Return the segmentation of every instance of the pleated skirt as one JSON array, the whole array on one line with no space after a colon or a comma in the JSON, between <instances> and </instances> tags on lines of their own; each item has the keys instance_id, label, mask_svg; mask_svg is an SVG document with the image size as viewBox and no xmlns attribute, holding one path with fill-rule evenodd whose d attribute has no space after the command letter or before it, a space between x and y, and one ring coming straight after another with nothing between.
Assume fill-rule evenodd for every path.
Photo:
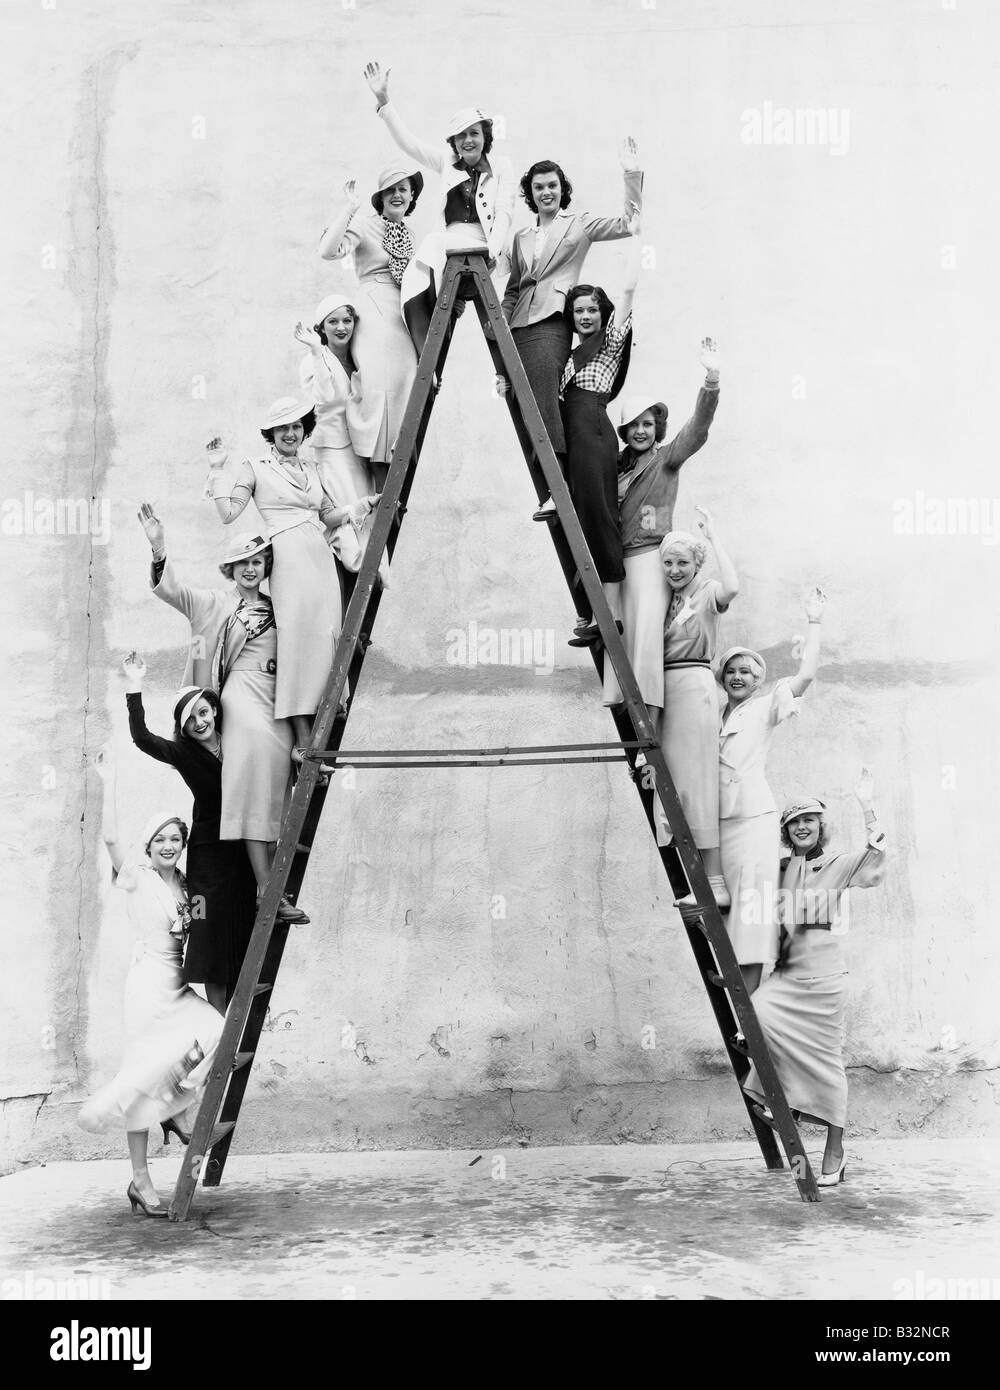
<instances>
[{"instance_id":1,"label":"pleated skirt","mask_svg":"<svg viewBox=\"0 0 1000 1390\"><path fill-rule=\"evenodd\" d=\"M720 850L723 876L732 899L732 905L727 920L734 950L739 964L770 963L777 957L779 930L777 917L780 841L777 811L758 816L739 818L723 818L720 822Z\"/></svg>"},{"instance_id":2,"label":"pleated skirt","mask_svg":"<svg viewBox=\"0 0 1000 1390\"><path fill-rule=\"evenodd\" d=\"M687 667L668 667L664 672L663 712L660 744L695 844L700 850L719 846L719 720L717 691L714 677L709 667ZM661 845L670 843L671 833L660 803L656 797L657 842Z\"/></svg>"},{"instance_id":3,"label":"pleated skirt","mask_svg":"<svg viewBox=\"0 0 1000 1390\"><path fill-rule=\"evenodd\" d=\"M662 709L664 697L664 628L669 597L669 592L658 550L654 548L640 553L626 553L624 557L625 578L620 590L620 615L624 626L623 642L644 701L648 706ZM621 690L610 663L606 658L604 673L604 705L621 703Z\"/></svg>"},{"instance_id":4,"label":"pleated skirt","mask_svg":"<svg viewBox=\"0 0 1000 1390\"><path fill-rule=\"evenodd\" d=\"M846 972L811 978L791 976L783 970L769 976L751 998L764 1033L789 1106L828 1124L844 1128L847 1114L847 1081L843 1057ZM743 1088L757 1100L764 1100L756 1067L752 1067Z\"/></svg>"}]
</instances>

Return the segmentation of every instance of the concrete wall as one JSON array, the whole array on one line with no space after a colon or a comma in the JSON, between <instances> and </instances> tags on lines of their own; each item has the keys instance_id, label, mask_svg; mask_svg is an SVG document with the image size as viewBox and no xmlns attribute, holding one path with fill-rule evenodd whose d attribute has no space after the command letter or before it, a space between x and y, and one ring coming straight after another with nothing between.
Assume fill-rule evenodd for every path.
<instances>
[{"instance_id":1,"label":"concrete wall","mask_svg":"<svg viewBox=\"0 0 1000 1390\"><path fill-rule=\"evenodd\" d=\"M821 677L797 726L777 737L769 771L779 797L809 788L829 796L842 843L861 833L849 789L862 760L874 766L893 858L886 886L855 901L848 1048L856 1129L984 1132L997 1130L996 945L996 501L969 533L933 534L932 499L991 499L997 493L986 366L997 272L985 229L996 205L989 121L997 21L989 6L768 0L754 6L686 0L497 4L485 12L453 0L208 4L57 0L4 9L4 192L12 215L4 246L14 293L2 327L5 418L3 642L8 684L8 770L1 809L4 864L2 1153L4 1165L120 1150L75 1129L75 1104L116 1065L128 935L99 841L99 785L86 763L110 734L119 748L126 829L164 800L187 807L185 789L129 745L118 662L136 644L150 665L150 722L164 728L183 664L184 625L149 596L137 503L155 501L182 570L209 584L224 531L201 496L203 442L218 430L249 451L259 408L294 384L299 350L290 333L330 282L314 246L346 176L366 186L392 153L360 71L371 55L392 66L394 94L413 126L433 133L456 106L475 100L504 118L502 148L519 167L551 154L571 172L578 208L619 206L618 139L634 132L646 159L648 264L639 291L632 386L652 385L682 423L698 383L697 340L710 331L724 348L723 399L709 445L684 472L677 521L690 525L696 500L713 508L744 581L723 640L750 640L787 673L806 586L819 581L831 595ZM620 767L361 774L334 789L303 893L314 924L291 934L237 1147L292 1148L731 1137L746 1121L637 799ZM586 655L564 647L572 612L544 530L528 521L533 498L471 314L459 326L349 738L357 746L478 745L613 737ZM469 623L552 633L556 667L449 665L449 631ZM35 505L94 498L97 536L15 533ZM780 144L782 108L834 112L825 144ZM587 271L617 292L623 252L598 246Z\"/></svg>"}]
</instances>

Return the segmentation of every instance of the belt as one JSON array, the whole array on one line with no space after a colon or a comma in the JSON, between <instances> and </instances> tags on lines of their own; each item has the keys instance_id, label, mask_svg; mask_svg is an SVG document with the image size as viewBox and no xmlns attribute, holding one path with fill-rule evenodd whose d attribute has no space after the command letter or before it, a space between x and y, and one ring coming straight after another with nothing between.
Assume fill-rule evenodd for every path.
<instances>
[{"instance_id":1,"label":"belt","mask_svg":"<svg viewBox=\"0 0 1000 1390\"><path fill-rule=\"evenodd\" d=\"M706 660L681 660L683 661L667 662L664 663L664 670L701 667L711 669L711 663Z\"/></svg>"},{"instance_id":2,"label":"belt","mask_svg":"<svg viewBox=\"0 0 1000 1390\"><path fill-rule=\"evenodd\" d=\"M239 656L231 669L230 673L241 670L246 671L258 671L262 673L273 675L276 674L276 659L272 658L262 662L257 662L247 661L241 664Z\"/></svg>"}]
</instances>

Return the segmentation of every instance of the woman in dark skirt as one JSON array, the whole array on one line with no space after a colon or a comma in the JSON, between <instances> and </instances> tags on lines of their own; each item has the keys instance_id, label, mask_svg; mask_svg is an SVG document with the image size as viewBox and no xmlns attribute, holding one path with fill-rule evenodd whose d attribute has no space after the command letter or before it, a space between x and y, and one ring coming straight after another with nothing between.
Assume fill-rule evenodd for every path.
<instances>
[{"instance_id":1,"label":"woman in dark skirt","mask_svg":"<svg viewBox=\"0 0 1000 1390\"><path fill-rule=\"evenodd\" d=\"M621 303L621 324L615 323L615 307L601 287L583 284L574 286L566 296L565 317L580 340L563 367L560 390L567 455L567 480L575 508L613 615L620 618L620 586L625 576L622 539L618 514L618 439L607 413L607 406L620 392L628 369L632 334L632 303L638 279L641 253L639 218L637 212L628 226L632 237ZM580 589L577 602L582 619L570 644L581 646L597 640L599 634L584 593Z\"/></svg>"},{"instance_id":2,"label":"woman in dark skirt","mask_svg":"<svg viewBox=\"0 0 1000 1390\"><path fill-rule=\"evenodd\" d=\"M191 911L191 921L182 974L184 984L203 983L209 1003L223 1014L233 993L252 932L256 911L256 881L242 840L219 840L222 791L221 701L214 690L190 686L181 691L174 709L175 730L172 741L153 734L147 728L142 698L142 683L147 667L134 651L124 661L130 734L135 745L149 756L176 769L194 797L190 837L187 847L187 880Z\"/></svg>"}]
</instances>

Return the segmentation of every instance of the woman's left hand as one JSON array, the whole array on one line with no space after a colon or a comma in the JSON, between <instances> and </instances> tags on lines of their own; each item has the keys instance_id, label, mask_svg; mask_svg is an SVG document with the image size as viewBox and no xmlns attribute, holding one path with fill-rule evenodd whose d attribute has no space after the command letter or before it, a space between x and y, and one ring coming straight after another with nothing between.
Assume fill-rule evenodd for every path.
<instances>
[{"instance_id":1,"label":"woman's left hand","mask_svg":"<svg viewBox=\"0 0 1000 1390\"><path fill-rule=\"evenodd\" d=\"M314 328L307 326L301 321L296 324L294 332L294 336L296 340L313 349L322 347L322 341L319 335Z\"/></svg>"},{"instance_id":2,"label":"woman's left hand","mask_svg":"<svg viewBox=\"0 0 1000 1390\"><path fill-rule=\"evenodd\" d=\"M863 807L869 807L873 800L874 782L873 775L867 767L862 767L861 772L854 790L856 798Z\"/></svg>"},{"instance_id":3,"label":"woman's left hand","mask_svg":"<svg viewBox=\"0 0 1000 1390\"><path fill-rule=\"evenodd\" d=\"M620 151L620 160L623 171L627 173L640 172L641 168L637 144L634 138L630 136L624 139Z\"/></svg>"},{"instance_id":4,"label":"woman's left hand","mask_svg":"<svg viewBox=\"0 0 1000 1390\"><path fill-rule=\"evenodd\" d=\"M695 503L695 511L701 514L697 519L697 525L707 541L713 541L713 525L712 518L708 510Z\"/></svg>"},{"instance_id":5,"label":"woman's left hand","mask_svg":"<svg viewBox=\"0 0 1000 1390\"><path fill-rule=\"evenodd\" d=\"M821 622L827 601L827 595L817 586L810 591L805 600L805 611L808 620L812 622Z\"/></svg>"}]
</instances>

